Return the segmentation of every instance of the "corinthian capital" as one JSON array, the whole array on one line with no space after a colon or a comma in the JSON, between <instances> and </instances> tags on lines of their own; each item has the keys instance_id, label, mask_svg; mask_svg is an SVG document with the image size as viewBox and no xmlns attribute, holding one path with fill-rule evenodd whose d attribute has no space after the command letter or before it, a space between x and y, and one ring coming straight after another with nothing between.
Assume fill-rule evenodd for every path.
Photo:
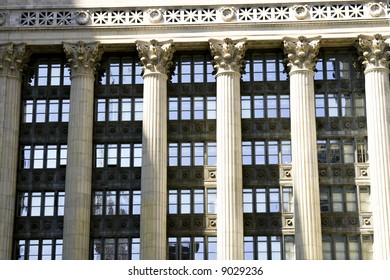
<instances>
[{"instance_id":1,"label":"corinthian capital","mask_svg":"<svg viewBox=\"0 0 390 280\"><path fill-rule=\"evenodd\" d=\"M143 70L143 75L153 73L162 73L170 76L173 66L172 58L175 48L171 40L160 42L156 40L151 40L150 42L144 41L136 41L136 45L138 52L140 60L141 65Z\"/></svg>"},{"instance_id":2,"label":"corinthian capital","mask_svg":"<svg viewBox=\"0 0 390 280\"><path fill-rule=\"evenodd\" d=\"M21 74L24 69L27 60L29 55L26 51L25 44L18 44L8 43L6 44L0 44L0 74L7 74L16 76L20 77Z\"/></svg>"},{"instance_id":3,"label":"corinthian capital","mask_svg":"<svg viewBox=\"0 0 390 280\"><path fill-rule=\"evenodd\" d=\"M246 37L238 40L234 40L227 38L223 40L210 39L209 42L211 53L213 57L212 63L213 63L216 74L226 71L234 71L243 74L245 67L245 59L244 59L247 43Z\"/></svg>"},{"instance_id":4,"label":"corinthian capital","mask_svg":"<svg viewBox=\"0 0 390 280\"><path fill-rule=\"evenodd\" d=\"M101 58L103 52L100 47L98 42L87 43L80 41L76 43L64 43L63 46L65 52L68 60L68 63L71 69L72 76L81 74L94 75L98 64Z\"/></svg>"},{"instance_id":5,"label":"corinthian capital","mask_svg":"<svg viewBox=\"0 0 390 280\"><path fill-rule=\"evenodd\" d=\"M368 70L375 67L376 68L380 67L388 69L389 64L389 60L390 54L388 41L383 38L381 34L377 34L373 36L368 36L360 35L357 46L358 51L361 55L361 59L363 60L363 64L366 68Z\"/></svg>"},{"instance_id":6,"label":"corinthian capital","mask_svg":"<svg viewBox=\"0 0 390 280\"><path fill-rule=\"evenodd\" d=\"M296 38L290 38L286 37L283 41L284 51L286 55L287 66L289 67L291 72L297 70L314 70L318 59L317 56L319 51L320 45L320 37L317 37L309 39L303 36Z\"/></svg>"}]
</instances>

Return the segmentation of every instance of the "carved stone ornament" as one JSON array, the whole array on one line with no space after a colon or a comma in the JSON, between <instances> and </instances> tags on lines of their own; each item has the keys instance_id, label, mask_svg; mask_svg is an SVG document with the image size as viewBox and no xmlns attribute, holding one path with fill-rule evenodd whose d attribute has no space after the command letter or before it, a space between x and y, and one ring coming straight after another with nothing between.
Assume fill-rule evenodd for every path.
<instances>
[{"instance_id":1,"label":"carved stone ornament","mask_svg":"<svg viewBox=\"0 0 390 280\"><path fill-rule=\"evenodd\" d=\"M368 6L369 14L373 17L379 17L383 15L384 13L384 5L381 1L380 3L369 3Z\"/></svg>"},{"instance_id":2,"label":"carved stone ornament","mask_svg":"<svg viewBox=\"0 0 390 280\"><path fill-rule=\"evenodd\" d=\"M293 9L295 17L299 20L303 20L308 18L310 14L309 11L308 6L306 5L296 5L291 9Z\"/></svg>"},{"instance_id":3,"label":"carved stone ornament","mask_svg":"<svg viewBox=\"0 0 390 280\"><path fill-rule=\"evenodd\" d=\"M229 38L222 40L210 39L209 42L211 53L213 58L212 63L214 67L216 74L226 71L234 71L243 74L245 67L245 60L244 58L246 50L247 44L247 39L245 38L237 40L233 40Z\"/></svg>"},{"instance_id":4,"label":"carved stone ornament","mask_svg":"<svg viewBox=\"0 0 390 280\"><path fill-rule=\"evenodd\" d=\"M220 9L221 16L223 20L223 21L227 22L231 22L236 16L236 9L233 7L224 7Z\"/></svg>"},{"instance_id":5,"label":"carved stone ornament","mask_svg":"<svg viewBox=\"0 0 390 280\"><path fill-rule=\"evenodd\" d=\"M364 60L363 61L363 65L365 65L366 71L372 68L382 67L387 69L389 65L389 59L390 55L389 46L389 39L385 40L380 33L372 36L359 35L359 41L358 39L357 49L361 55L360 59Z\"/></svg>"},{"instance_id":6,"label":"carved stone ornament","mask_svg":"<svg viewBox=\"0 0 390 280\"><path fill-rule=\"evenodd\" d=\"M77 43L63 43L64 51L66 54L71 71L72 76L81 74L94 75L97 67L102 55L102 51L100 47L98 42L87 43L80 41Z\"/></svg>"},{"instance_id":7,"label":"carved stone ornament","mask_svg":"<svg viewBox=\"0 0 390 280\"><path fill-rule=\"evenodd\" d=\"M165 41L159 42L156 40L151 40L150 42L144 41L136 41L136 45L140 59L140 61L143 71L143 75L154 73L162 73L170 76L173 66L172 58L175 48L172 40Z\"/></svg>"},{"instance_id":8,"label":"carved stone ornament","mask_svg":"<svg viewBox=\"0 0 390 280\"><path fill-rule=\"evenodd\" d=\"M80 25L85 25L89 22L90 18L90 16L89 11L80 11L76 13L76 18L75 18L77 23Z\"/></svg>"},{"instance_id":9,"label":"carved stone ornament","mask_svg":"<svg viewBox=\"0 0 390 280\"><path fill-rule=\"evenodd\" d=\"M26 50L25 44L18 44L8 43L6 44L0 44L0 74L6 74L15 76L20 77L22 72L26 66L26 62L29 56Z\"/></svg>"},{"instance_id":10,"label":"carved stone ornament","mask_svg":"<svg viewBox=\"0 0 390 280\"><path fill-rule=\"evenodd\" d=\"M6 14L4 13L0 13L0 26L4 25L6 21Z\"/></svg>"},{"instance_id":11,"label":"carved stone ornament","mask_svg":"<svg viewBox=\"0 0 390 280\"><path fill-rule=\"evenodd\" d=\"M151 23L157 23L161 22L163 18L163 14L161 9L149 9L148 11L149 19Z\"/></svg>"},{"instance_id":12,"label":"carved stone ornament","mask_svg":"<svg viewBox=\"0 0 390 280\"><path fill-rule=\"evenodd\" d=\"M318 60L317 56L319 51L320 45L320 37L317 37L309 39L301 35L298 39L294 38L284 38L283 43L284 47L284 51L287 57L287 67L289 67L291 72L295 70L314 70L316 63Z\"/></svg>"}]
</instances>

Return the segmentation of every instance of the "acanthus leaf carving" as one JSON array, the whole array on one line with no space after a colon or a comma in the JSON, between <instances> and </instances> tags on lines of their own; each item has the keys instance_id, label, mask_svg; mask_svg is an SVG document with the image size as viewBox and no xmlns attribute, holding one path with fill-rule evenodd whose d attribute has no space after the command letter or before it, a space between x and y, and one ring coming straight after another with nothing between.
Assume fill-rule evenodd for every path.
<instances>
[{"instance_id":1,"label":"acanthus leaf carving","mask_svg":"<svg viewBox=\"0 0 390 280\"><path fill-rule=\"evenodd\" d=\"M367 70L380 67L388 69L389 63L390 54L389 47L389 39L386 40L381 34L376 34L372 36L360 35L356 46L360 55L361 53L360 59L364 62L362 62L366 69Z\"/></svg>"},{"instance_id":2,"label":"acanthus leaf carving","mask_svg":"<svg viewBox=\"0 0 390 280\"><path fill-rule=\"evenodd\" d=\"M318 60L317 56L320 48L320 37L317 37L309 39L303 36L297 38L290 38L286 37L283 41L284 50L286 57L287 67L290 68L290 72L297 70L310 70L314 71L316 64Z\"/></svg>"},{"instance_id":3,"label":"acanthus leaf carving","mask_svg":"<svg viewBox=\"0 0 390 280\"><path fill-rule=\"evenodd\" d=\"M159 42L156 40L151 40L150 42L144 41L136 41L136 44L143 72L142 75L153 73L160 73L165 74L169 76L171 73L173 68L173 64L172 60L175 47L172 40L165 41Z\"/></svg>"},{"instance_id":4,"label":"acanthus leaf carving","mask_svg":"<svg viewBox=\"0 0 390 280\"><path fill-rule=\"evenodd\" d=\"M213 58L212 63L215 70L215 75L225 71L235 71L243 75L245 67L245 60L244 58L247 46L247 39L245 38L237 40L233 40L230 38L226 38L223 40L210 39L209 42L211 53Z\"/></svg>"},{"instance_id":5,"label":"acanthus leaf carving","mask_svg":"<svg viewBox=\"0 0 390 280\"><path fill-rule=\"evenodd\" d=\"M67 56L68 62L69 67L70 65L72 75L85 74L90 75L94 75L99 62L103 53L98 42L87 43L80 41L76 43L63 43L64 50Z\"/></svg>"},{"instance_id":6,"label":"acanthus leaf carving","mask_svg":"<svg viewBox=\"0 0 390 280\"><path fill-rule=\"evenodd\" d=\"M19 77L26 66L26 61L28 60L29 54L26 50L25 44L20 44L8 43L6 44L0 44L0 74L7 74L14 75Z\"/></svg>"}]
</instances>

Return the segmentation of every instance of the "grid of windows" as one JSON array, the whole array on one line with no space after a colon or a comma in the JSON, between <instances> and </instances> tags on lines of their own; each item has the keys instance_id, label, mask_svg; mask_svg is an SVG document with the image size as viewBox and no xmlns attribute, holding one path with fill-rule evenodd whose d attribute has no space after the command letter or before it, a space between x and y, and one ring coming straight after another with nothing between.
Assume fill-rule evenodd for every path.
<instances>
[{"instance_id":1,"label":"grid of windows","mask_svg":"<svg viewBox=\"0 0 390 280\"><path fill-rule=\"evenodd\" d=\"M244 259L247 260L295 260L295 246L294 235L275 236L244 236Z\"/></svg>"},{"instance_id":2,"label":"grid of windows","mask_svg":"<svg viewBox=\"0 0 390 280\"><path fill-rule=\"evenodd\" d=\"M320 197L321 211L326 212L355 212L357 211L370 212L371 209L370 204L370 188L367 186L362 186L358 187L354 186L333 186L331 187L320 187Z\"/></svg>"},{"instance_id":3,"label":"grid of windows","mask_svg":"<svg viewBox=\"0 0 390 280\"><path fill-rule=\"evenodd\" d=\"M189 142L187 143L169 143L168 154L168 166L201 166L205 165L216 166L216 142Z\"/></svg>"},{"instance_id":4,"label":"grid of windows","mask_svg":"<svg viewBox=\"0 0 390 280\"><path fill-rule=\"evenodd\" d=\"M96 238L92 240L93 246L93 250L92 254L93 260L140 260L140 238L136 237L130 238L124 237L122 238Z\"/></svg>"},{"instance_id":5,"label":"grid of windows","mask_svg":"<svg viewBox=\"0 0 390 280\"><path fill-rule=\"evenodd\" d=\"M246 96L241 96L241 116L243 119L258 118L290 118L290 96L283 94L278 95L276 94L269 94L265 95L261 94L257 94L255 95Z\"/></svg>"},{"instance_id":6,"label":"grid of windows","mask_svg":"<svg viewBox=\"0 0 390 280\"><path fill-rule=\"evenodd\" d=\"M96 104L96 120L100 122L105 121L141 121L143 116L143 98L132 98L128 97L126 98L109 98L105 99L101 98L95 100Z\"/></svg>"},{"instance_id":7,"label":"grid of windows","mask_svg":"<svg viewBox=\"0 0 390 280\"><path fill-rule=\"evenodd\" d=\"M27 123L33 123L56 122L69 122L69 113L70 99L30 99L28 100L24 100L23 103L22 122Z\"/></svg>"},{"instance_id":8,"label":"grid of windows","mask_svg":"<svg viewBox=\"0 0 390 280\"><path fill-rule=\"evenodd\" d=\"M266 81L270 82L279 81L287 81L287 74L285 71L284 63L285 57L282 52L270 52L264 51L260 52L252 51L246 51L246 58L245 73L242 77L243 82L261 82Z\"/></svg>"},{"instance_id":9,"label":"grid of windows","mask_svg":"<svg viewBox=\"0 0 390 280\"><path fill-rule=\"evenodd\" d=\"M16 240L16 247L14 253L14 259L21 260L62 260L63 243L63 239L24 239L22 240Z\"/></svg>"},{"instance_id":10,"label":"grid of windows","mask_svg":"<svg viewBox=\"0 0 390 280\"><path fill-rule=\"evenodd\" d=\"M292 159L291 158L291 142L288 140L276 141L269 140L265 141L242 141L242 161L243 165L253 165L276 164L290 164Z\"/></svg>"},{"instance_id":11,"label":"grid of windows","mask_svg":"<svg viewBox=\"0 0 390 280\"><path fill-rule=\"evenodd\" d=\"M142 144L138 143L124 144L111 144L95 144L95 168L114 167L142 167Z\"/></svg>"},{"instance_id":12,"label":"grid of windows","mask_svg":"<svg viewBox=\"0 0 390 280\"><path fill-rule=\"evenodd\" d=\"M198 237L168 237L168 259L171 260L217 260L217 238L213 236L200 236Z\"/></svg>"},{"instance_id":13,"label":"grid of windows","mask_svg":"<svg viewBox=\"0 0 390 280\"><path fill-rule=\"evenodd\" d=\"M108 190L106 191L95 191L93 195L92 212L93 215L140 215L141 207L141 190L116 190Z\"/></svg>"},{"instance_id":14,"label":"grid of windows","mask_svg":"<svg viewBox=\"0 0 390 280\"><path fill-rule=\"evenodd\" d=\"M67 160L67 145L50 145L27 145L21 146L21 151L20 168L25 169L32 169L55 168L62 167L66 166Z\"/></svg>"},{"instance_id":15,"label":"grid of windows","mask_svg":"<svg viewBox=\"0 0 390 280\"><path fill-rule=\"evenodd\" d=\"M45 192L19 192L17 196L17 216L24 216L22 217L31 216L64 216L65 194L63 191L58 192L54 191L47 191Z\"/></svg>"},{"instance_id":16,"label":"grid of windows","mask_svg":"<svg viewBox=\"0 0 390 280\"><path fill-rule=\"evenodd\" d=\"M187 97L181 96L179 97L169 97L168 104L168 120L195 120L216 119L216 96L199 96Z\"/></svg>"},{"instance_id":17,"label":"grid of windows","mask_svg":"<svg viewBox=\"0 0 390 280\"><path fill-rule=\"evenodd\" d=\"M183 84L190 83L198 83L215 82L215 78L213 74L214 69L211 62L211 58L209 54L190 54L178 54L174 56L176 64L176 68L174 73L172 77L172 83L179 83Z\"/></svg>"},{"instance_id":18,"label":"grid of windows","mask_svg":"<svg viewBox=\"0 0 390 280\"><path fill-rule=\"evenodd\" d=\"M364 260L372 259L372 250L373 240L372 235L365 235L361 236L357 235L323 235L322 239L323 253L323 260L357 260L366 259Z\"/></svg>"},{"instance_id":19,"label":"grid of windows","mask_svg":"<svg viewBox=\"0 0 390 280\"><path fill-rule=\"evenodd\" d=\"M319 163L355 163L355 159L358 162L367 162L368 158L366 141L363 139L358 140L352 139L328 139L324 140L317 140L317 144L318 160Z\"/></svg>"},{"instance_id":20,"label":"grid of windows","mask_svg":"<svg viewBox=\"0 0 390 280\"><path fill-rule=\"evenodd\" d=\"M70 74L69 67L65 64L65 59L59 58L41 58L36 60L32 60L31 66L29 67L28 72L29 79L28 84L33 87L49 86L53 87L58 86L70 86L71 83L70 78Z\"/></svg>"},{"instance_id":21,"label":"grid of windows","mask_svg":"<svg viewBox=\"0 0 390 280\"><path fill-rule=\"evenodd\" d=\"M315 95L315 99L316 117L350 117L354 116L359 117L365 116L365 95L362 93L318 93Z\"/></svg>"},{"instance_id":22,"label":"grid of windows","mask_svg":"<svg viewBox=\"0 0 390 280\"><path fill-rule=\"evenodd\" d=\"M104 67L103 72L100 77L100 84L105 85L119 85L142 84L143 82L142 75L142 68L138 61L138 56L119 56L111 55L103 58L101 63Z\"/></svg>"},{"instance_id":23,"label":"grid of windows","mask_svg":"<svg viewBox=\"0 0 390 280\"><path fill-rule=\"evenodd\" d=\"M294 210L293 191L292 187L288 187L268 188L262 187L248 188L244 187L243 192L243 209L244 213L268 213L289 212L293 212Z\"/></svg>"},{"instance_id":24,"label":"grid of windows","mask_svg":"<svg viewBox=\"0 0 390 280\"><path fill-rule=\"evenodd\" d=\"M205 190L203 189L173 189L169 190L168 197L168 214L202 214L206 212L209 214L216 214L216 189L212 188L209 188Z\"/></svg>"}]
</instances>

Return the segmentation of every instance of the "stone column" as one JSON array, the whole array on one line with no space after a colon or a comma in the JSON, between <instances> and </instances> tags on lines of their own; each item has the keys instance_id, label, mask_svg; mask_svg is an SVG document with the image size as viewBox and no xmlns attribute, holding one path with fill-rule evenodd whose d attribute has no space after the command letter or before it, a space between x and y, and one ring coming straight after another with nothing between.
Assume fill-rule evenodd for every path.
<instances>
[{"instance_id":1,"label":"stone column","mask_svg":"<svg viewBox=\"0 0 390 280\"><path fill-rule=\"evenodd\" d=\"M17 165L18 161L19 126L21 107L21 100L22 70L27 57L24 44L15 45L14 43L0 44L0 260L12 259L12 249L16 195Z\"/></svg>"},{"instance_id":2,"label":"stone column","mask_svg":"<svg viewBox=\"0 0 390 280\"><path fill-rule=\"evenodd\" d=\"M65 195L64 230L63 235L63 259L80 260L89 259L90 229L91 203L92 177L93 153L93 128L94 96L94 84L95 68L102 54L99 48L99 44L95 42L91 43L77 42L79 43L64 43L64 50L67 56L71 72L70 114L68 128L68 151L66 172Z\"/></svg>"},{"instance_id":3,"label":"stone column","mask_svg":"<svg viewBox=\"0 0 390 280\"><path fill-rule=\"evenodd\" d=\"M371 192L371 200L373 216L374 242L374 259L383 260L390 260L390 130L389 126L390 122L390 107L389 64L389 58L390 54L388 44L380 34L372 36L359 36L359 40L358 49L362 56L365 67L365 85L368 141L368 146L370 170Z\"/></svg>"},{"instance_id":4,"label":"stone column","mask_svg":"<svg viewBox=\"0 0 390 280\"><path fill-rule=\"evenodd\" d=\"M240 81L243 71L245 63L244 57L246 48L246 39L234 40L229 38L222 40L209 40L211 53L213 57L213 62L216 74L217 92L217 205L217 216L218 220L217 233L218 260L238 260L243 259L243 226L242 191L242 148L241 125L241 110Z\"/></svg>"},{"instance_id":5,"label":"stone column","mask_svg":"<svg viewBox=\"0 0 390 280\"><path fill-rule=\"evenodd\" d=\"M284 38L284 50L287 56L287 60L289 69L290 83L291 131L292 157L292 167L294 194L295 236L296 258L304 260L313 260L322 259L322 243L321 224L320 201L317 150L315 106L314 83L314 71L320 44L319 37L310 39L303 37L297 38Z\"/></svg>"},{"instance_id":6,"label":"stone column","mask_svg":"<svg viewBox=\"0 0 390 280\"><path fill-rule=\"evenodd\" d=\"M136 42L141 64L143 69L144 88L143 95L143 117L142 154L141 197L141 224L140 228L141 250L141 259L148 260L163 260L167 258L167 163L167 90L167 80L173 64L172 58L174 51L172 40L161 42L153 40L149 42L138 41Z\"/></svg>"}]
</instances>

